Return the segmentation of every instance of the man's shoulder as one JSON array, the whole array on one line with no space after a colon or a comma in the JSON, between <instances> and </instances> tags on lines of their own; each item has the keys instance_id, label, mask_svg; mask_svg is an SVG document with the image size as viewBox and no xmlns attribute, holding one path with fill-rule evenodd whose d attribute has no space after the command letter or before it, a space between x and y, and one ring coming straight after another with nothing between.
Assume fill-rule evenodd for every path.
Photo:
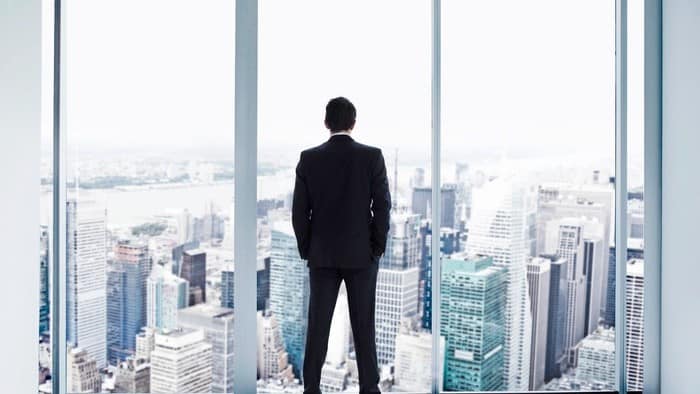
<instances>
[{"instance_id":1,"label":"man's shoulder","mask_svg":"<svg viewBox=\"0 0 700 394\"><path fill-rule=\"evenodd\" d=\"M364 144L355 141L353 145L359 150L370 153L370 154L375 155L382 153L380 148Z\"/></svg>"}]
</instances>

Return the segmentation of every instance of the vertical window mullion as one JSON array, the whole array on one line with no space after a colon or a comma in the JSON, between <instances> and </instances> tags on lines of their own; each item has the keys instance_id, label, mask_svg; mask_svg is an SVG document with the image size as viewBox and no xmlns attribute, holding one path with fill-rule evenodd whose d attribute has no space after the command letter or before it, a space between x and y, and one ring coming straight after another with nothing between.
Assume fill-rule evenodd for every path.
<instances>
[{"instance_id":1,"label":"vertical window mullion","mask_svg":"<svg viewBox=\"0 0 700 394\"><path fill-rule=\"evenodd\" d=\"M257 177L257 86L258 0L236 0L235 51L235 133L234 224L234 262L235 266L234 287L234 302L236 315L234 321L234 386L237 393L254 393L256 389L256 323L256 297L257 283L256 278L257 250L256 221Z\"/></svg>"},{"instance_id":2,"label":"vertical window mullion","mask_svg":"<svg viewBox=\"0 0 700 394\"><path fill-rule=\"evenodd\" d=\"M626 384L625 315L627 244L627 114L627 0L616 0L615 43L615 101L616 105L615 114L615 253L616 268L615 333L616 363L616 371L618 391L623 394L627 392Z\"/></svg>"},{"instance_id":3,"label":"vertical window mullion","mask_svg":"<svg viewBox=\"0 0 700 394\"><path fill-rule=\"evenodd\" d=\"M441 356L440 351L440 329L439 325L440 313L440 246L440 223L441 215L440 186L440 161L441 88L441 0L432 0L432 14L431 29L432 39L431 62L432 67L431 84L431 197L431 220L432 224L431 237L431 314L432 354L432 393L439 394L441 380L440 371Z\"/></svg>"},{"instance_id":4,"label":"vertical window mullion","mask_svg":"<svg viewBox=\"0 0 700 394\"><path fill-rule=\"evenodd\" d=\"M61 0L54 0L53 83L53 189L52 210L53 214L52 233L52 257L53 264L51 276L52 280L51 322L52 374L52 392L59 394L67 393L66 344L66 245L67 234L66 219L65 145L65 80L63 54L65 47L64 11Z\"/></svg>"}]
</instances>

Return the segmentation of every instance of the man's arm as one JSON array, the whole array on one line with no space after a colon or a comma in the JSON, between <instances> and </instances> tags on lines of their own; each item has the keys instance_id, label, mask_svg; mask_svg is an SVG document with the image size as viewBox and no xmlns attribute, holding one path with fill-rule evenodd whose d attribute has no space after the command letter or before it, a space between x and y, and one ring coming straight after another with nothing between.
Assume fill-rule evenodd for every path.
<instances>
[{"instance_id":1,"label":"man's arm","mask_svg":"<svg viewBox=\"0 0 700 394\"><path fill-rule=\"evenodd\" d=\"M292 217L292 222L297 242L300 257L306 261L308 258L308 254L310 234L310 229L311 205L303 167L304 156L302 151L296 170L296 178L293 196Z\"/></svg>"},{"instance_id":2,"label":"man's arm","mask_svg":"<svg viewBox=\"0 0 700 394\"><path fill-rule=\"evenodd\" d=\"M384 253L386 246L390 220L391 200L385 163L381 150L380 149L372 169L371 190L371 210L372 214L371 235L371 245L372 253L376 256L380 256Z\"/></svg>"}]
</instances>

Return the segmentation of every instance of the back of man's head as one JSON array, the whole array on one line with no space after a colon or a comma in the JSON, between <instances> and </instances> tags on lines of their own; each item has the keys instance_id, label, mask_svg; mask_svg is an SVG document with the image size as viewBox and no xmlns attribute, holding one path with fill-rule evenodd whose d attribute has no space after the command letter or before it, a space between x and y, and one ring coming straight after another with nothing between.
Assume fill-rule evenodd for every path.
<instances>
[{"instance_id":1,"label":"back of man's head","mask_svg":"<svg viewBox=\"0 0 700 394\"><path fill-rule=\"evenodd\" d=\"M356 118L356 110L353 104L346 97L337 97L330 100L326 106L325 125L332 133L342 131L350 130L354 127Z\"/></svg>"}]
</instances>

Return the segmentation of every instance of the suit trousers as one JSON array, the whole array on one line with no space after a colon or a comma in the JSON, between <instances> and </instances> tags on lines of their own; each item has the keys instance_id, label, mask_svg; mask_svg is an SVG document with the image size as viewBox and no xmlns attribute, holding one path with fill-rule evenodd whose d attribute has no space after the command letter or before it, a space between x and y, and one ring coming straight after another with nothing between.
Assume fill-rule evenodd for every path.
<instances>
[{"instance_id":1,"label":"suit trousers","mask_svg":"<svg viewBox=\"0 0 700 394\"><path fill-rule=\"evenodd\" d=\"M331 322L341 281L344 281L346 286L350 319L353 335L361 393L379 393L379 379L375 337L375 300L378 265L376 259L366 268L353 269L309 267L310 291L306 345L303 369L304 394L321 394L320 387L321 372L326 356Z\"/></svg>"}]
</instances>

